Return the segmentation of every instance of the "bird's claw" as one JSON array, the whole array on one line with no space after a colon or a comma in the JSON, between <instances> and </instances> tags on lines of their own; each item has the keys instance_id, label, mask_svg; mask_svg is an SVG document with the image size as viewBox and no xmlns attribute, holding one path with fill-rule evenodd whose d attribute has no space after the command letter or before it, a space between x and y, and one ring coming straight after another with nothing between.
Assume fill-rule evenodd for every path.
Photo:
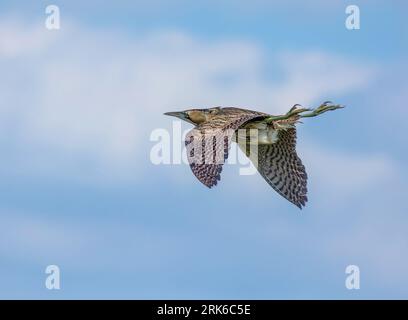
<instances>
[{"instance_id":1,"label":"bird's claw","mask_svg":"<svg viewBox=\"0 0 408 320\"><path fill-rule=\"evenodd\" d=\"M307 111L311 111L311 109L301 107L303 106L299 104L296 104L285 114L290 117L296 114L298 114ZM297 108L300 107L302 108Z\"/></svg>"},{"instance_id":2,"label":"bird's claw","mask_svg":"<svg viewBox=\"0 0 408 320\"><path fill-rule=\"evenodd\" d=\"M307 111L311 111L311 109L307 108L298 108L295 106L293 107L292 107L286 115L290 117L291 116L299 114Z\"/></svg>"}]
</instances>

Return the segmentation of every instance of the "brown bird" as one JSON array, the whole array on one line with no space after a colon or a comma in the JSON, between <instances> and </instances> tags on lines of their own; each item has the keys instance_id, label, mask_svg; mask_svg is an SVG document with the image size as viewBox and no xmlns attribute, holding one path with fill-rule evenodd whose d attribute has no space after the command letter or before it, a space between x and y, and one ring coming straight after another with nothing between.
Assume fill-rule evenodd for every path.
<instances>
[{"instance_id":1,"label":"brown bird","mask_svg":"<svg viewBox=\"0 0 408 320\"><path fill-rule=\"evenodd\" d=\"M281 195L301 209L307 203L307 175L303 164L296 152L296 131L295 124L299 122L300 118L314 117L327 111L344 108L340 105L335 105L330 102L326 102L315 109L306 109L297 104L292 107L285 115L275 116L261 112L231 107L224 108L220 107L205 109L192 109L179 112L168 112L164 115L174 116L190 123L196 127L187 134L185 141L188 159L193 173L203 184L210 188L219 182L223 164L228 156L229 149L232 141L237 143L242 151L251 159L258 171L270 186Z\"/></svg>"}]
</instances>

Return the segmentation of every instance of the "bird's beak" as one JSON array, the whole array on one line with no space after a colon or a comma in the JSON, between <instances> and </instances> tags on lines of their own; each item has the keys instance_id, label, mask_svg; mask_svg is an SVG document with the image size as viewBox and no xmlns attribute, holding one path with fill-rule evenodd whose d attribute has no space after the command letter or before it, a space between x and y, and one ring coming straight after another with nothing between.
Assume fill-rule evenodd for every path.
<instances>
[{"instance_id":1,"label":"bird's beak","mask_svg":"<svg viewBox=\"0 0 408 320\"><path fill-rule=\"evenodd\" d=\"M176 117L180 119L185 120L186 118L185 112L168 112L164 113L164 115Z\"/></svg>"}]
</instances>

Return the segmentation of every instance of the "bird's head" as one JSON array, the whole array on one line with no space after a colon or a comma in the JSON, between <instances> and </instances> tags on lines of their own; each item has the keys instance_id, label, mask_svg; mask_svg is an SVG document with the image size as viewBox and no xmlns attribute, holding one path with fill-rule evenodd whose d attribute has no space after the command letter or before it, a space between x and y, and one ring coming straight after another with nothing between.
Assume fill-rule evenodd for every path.
<instances>
[{"instance_id":1,"label":"bird's head","mask_svg":"<svg viewBox=\"0 0 408 320\"><path fill-rule=\"evenodd\" d=\"M177 117L178 118L193 124L196 125L207 121L211 119L214 115L218 114L221 109L220 107L213 107L215 108L201 109L191 109L183 111L175 112L168 112L164 113L165 115Z\"/></svg>"}]
</instances>

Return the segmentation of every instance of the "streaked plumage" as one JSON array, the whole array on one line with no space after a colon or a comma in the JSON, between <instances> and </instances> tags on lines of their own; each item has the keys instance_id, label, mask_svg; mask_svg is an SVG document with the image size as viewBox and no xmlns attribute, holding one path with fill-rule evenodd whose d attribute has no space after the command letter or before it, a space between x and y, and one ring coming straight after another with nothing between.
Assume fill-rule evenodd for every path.
<instances>
[{"instance_id":1,"label":"streaked plumage","mask_svg":"<svg viewBox=\"0 0 408 320\"><path fill-rule=\"evenodd\" d=\"M196 126L187 134L185 143L189 162L193 174L205 185L210 188L215 185L220 179L223 164L228 157L228 153L232 142L237 142L242 151L250 158L261 175L271 187L288 200L300 208L307 203L307 176L305 168L296 152L296 130L295 125L302 117L312 117L327 111L341 108L341 106L325 103L318 108L307 114L303 112L312 110L297 108L297 104L284 116L274 116L261 112L237 108L223 108L219 107L207 109L193 109L180 112L170 112L165 114L180 118Z\"/></svg>"}]
</instances>

